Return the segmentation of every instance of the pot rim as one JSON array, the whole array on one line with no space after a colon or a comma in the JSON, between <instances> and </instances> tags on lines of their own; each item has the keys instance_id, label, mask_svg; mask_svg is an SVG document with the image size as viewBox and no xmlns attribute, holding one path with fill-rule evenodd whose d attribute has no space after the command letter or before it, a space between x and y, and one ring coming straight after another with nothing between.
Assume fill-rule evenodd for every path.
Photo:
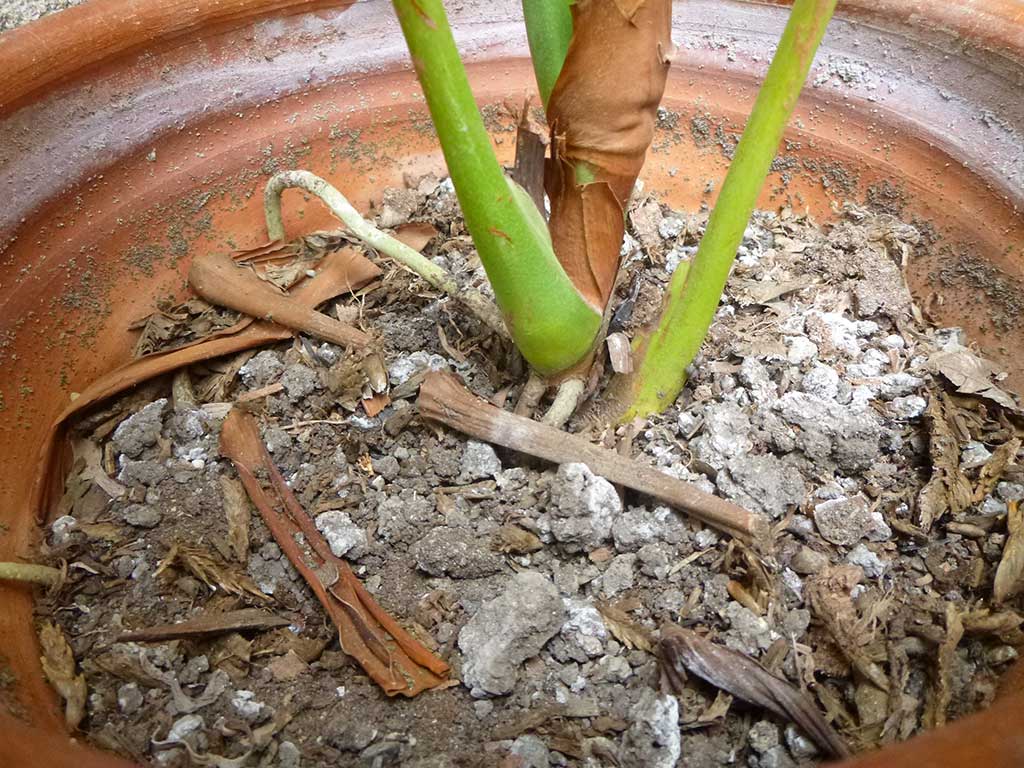
<instances>
[{"instance_id":1,"label":"pot rim","mask_svg":"<svg viewBox=\"0 0 1024 768\"><path fill-rule=\"evenodd\" d=\"M81 72L147 45L166 43L202 28L239 26L265 15L304 13L350 7L358 0L91 0L0 35L0 71L6 74L0 81L0 117L11 112L25 101ZM1024 60L1024 5L1016 0L948 0L926 3L915 0L843 0L837 10L838 15L865 20L885 27L896 25L947 34L1019 61ZM753 4L791 5L793 0L736 0Z\"/></svg>"}]
</instances>

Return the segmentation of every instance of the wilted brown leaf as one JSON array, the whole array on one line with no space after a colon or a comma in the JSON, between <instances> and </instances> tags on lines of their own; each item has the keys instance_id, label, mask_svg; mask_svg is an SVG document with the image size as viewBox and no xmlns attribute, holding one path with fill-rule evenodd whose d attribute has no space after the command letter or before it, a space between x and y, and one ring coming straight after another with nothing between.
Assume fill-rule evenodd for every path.
<instances>
[{"instance_id":1,"label":"wilted brown leaf","mask_svg":"<svg viewBox=\"0 0 1024 768\"><path fill-rule=\"evenodd\" d=\"M625 225L623 213L653 137L657 109L664 90L671 52L671 0L631 0L626 8L606 0L582 0L572 5L574 32L565 61L546 109L554 149L544 179L551 202L550 226L555 254L578 289L592 305L604 308L613 287Z\"/></svg>"},{"instance_id":2,"label":"wilted brown leaf","mask_svg":"<svg viewBox=\"0 0 1024 768\"><path fill-rule=\"evenodd\" d=\"M45 677L65 702L65 720L70 729L76 729L84 716L87 694L85 676L76 673L76 665L72 650L61 627L45 621L39 628L39 637L42 654L40 660Z\"/></svg>"},{"instance_id":3,"label":"wilted brown leaf","mask_svg":"<svg viewBox=\"0 0 1024 768\"><path fill-rule=\"evenodd\" d=\"M1009 501L1008 506L1007 524L1008 534L996 573L993 588L993 600L997 604L1003 603L1019 591L1024 571L1024 518L1017 501Z\"/></svg>"},{"instance_id":4,"label":"wilted brown leaf","mask_svg":"<svg viewBox=\"0 0 1024 768\"><path fill-rule=\"evenodd\" d=\"M888 690L888 678L868 652L868 647L873 641L870 625L859 616L850 596L851 589L861 580L862 572L859 567L848 565L830 567L805 582L805 594L808 604L815 616L824 625L832 639L847 661L867 679L883 691Z\"/></svg>"},{"instance_id":5,"label":"wilted brown leaf","mask_svg":"<svg viewBox=\"0 0 1024 768\"><path fill-rule=\"evenodd\" d=\"M973 491L970 481L960 468L960 456L959 445L952 422L951 405L941 392L932 390L926 414L929 431L929 450L932 466L931 478L919 494L918 501L921 528L927 532L933 524L947 513L955 515L970 507Z\"/></svg>"},{"instance_id":6,"label":"wilted brown leaf","mask_svg":"<svg viewBox=\"0 0 1024 768\"><path fill-rule=\"evenodd\" d=\"M438 235L438 230L428 222L409 222L399 226L394 232L394 237L401 242L413 249L419 252L435 237Z\"/></svg>"},{"instance_id":7,"label":"wilted brown leaf","mask_svg":"<svg viewBox=\"0 0 1024 768\"><path fill-rule=\"evenodd\" d=\"M974 394L988 399L1008 409L1018 411L1018 405L1013 396L996 385L993 381L1003 375L1002 371L990 361L981 358L965 347L958 345L952 345L929 357L928 364L933 371L940 373L954 385L961 394Z\"/></svg>"},{"instance_id":8,"label":"wilted brown leaf","mask_svg":"<svg viewBox=\"0 0 1024 768\"><path fill-rule=\"evenodd\" d=\"M1017 454L1020 449L1022 441L1018 438L1013 438L995 449L988 460L980 471L978 480L974 490L973 503L979 503L993 491L1008 466L1015 461Z\"/></svg>"},{"instance_id":9,"label":"wilted brown leaf","mask_svg":"<svg viewBox=\"0 0 1024 768\"><path fill-rule=\"evenodd\" d=\"M764 708L777 716L794 722L824 751L835 757L845 757L850 753L846 744L824 718L810 699L787 681L769 672L757 662L740 653L714 643L690 630L666 623L661 630L659 657L666 678L677 691L682 691L687 671L747 702Z\"/></svg>"},{"instance_id":10,"label":"wilted brown leaf","mask_svg":"<svg viewBox=\"0 0 1024 768\"><path fill-rule=\"evenodd\" d=\"M597 602L597 608L609 630L616 639L631 650L638 649L653 654L654 647L650 633L645 629L631 620L626 612L613 605L601 601Z\"/></svg>"}]
</instances>

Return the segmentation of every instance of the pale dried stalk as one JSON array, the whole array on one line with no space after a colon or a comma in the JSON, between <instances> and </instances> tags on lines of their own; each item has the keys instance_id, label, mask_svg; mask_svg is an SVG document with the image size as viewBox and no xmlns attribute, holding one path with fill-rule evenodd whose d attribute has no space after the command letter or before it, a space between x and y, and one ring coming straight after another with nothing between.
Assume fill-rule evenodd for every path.
<instances>
[{"instance_id":1,"label":"pale dried stalk","mask_svg":"<svg viewBox=\"0 0 1024 768\"><path fill-rule=\"evenodd\" d=\"M466 306L493 332L507 339L509 334L498 308L482 294L472 289L461 287L449 273L432 262L417 251L378 229L363 218L340 191L323 179L307 171L296 170L278 173L270 179L265 190L264 203L268 234L271 240L284 238L284 229L281 211L281 196L285 189L298 188L319 198L337 218L341 220L349 231L366 245L393 259L418 275L434 287L446 293Z\"/></svg>"},{"instance_id":2,"label":"pale dried stalk","mask_svg":"<svg viewBox=\"0 0 1024 768\"><path fill-rule=\"evenodd\" d=\"M458 430L472 437L558 463L580 462L610 481L631 488L679 509L704 523L764 550L771 549L771 537L767 520L723 499L711 495L690 484L591 443L585 439L504 411L474 396L452 374L432 372L425 377L417 403L420 413L428 418Z\"/></svg>"},{"instance_id":3,"label":"pale dried stalk","mask_svg":"<svg viewBox=\"0 0 1024 768\"><path fill-rule=\"evenodd\" d=\"M0 580L18 581L39 584L47 587L51 587L60 582L63 573L58 569L46 566L33 564L10 562L0 562Z\"/></svg>"}]
</instances>

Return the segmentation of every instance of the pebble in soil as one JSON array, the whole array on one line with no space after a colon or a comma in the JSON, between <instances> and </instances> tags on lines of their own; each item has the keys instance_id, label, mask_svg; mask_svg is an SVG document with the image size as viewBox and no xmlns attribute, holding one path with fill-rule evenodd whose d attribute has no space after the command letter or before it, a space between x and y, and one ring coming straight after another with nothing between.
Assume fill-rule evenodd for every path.
<instances>
[{"instance_id":1,"label":"pebble in soil","mask_svg":"<svg viewBox=\"0 0 1024 768\"><path fill-rule=\"evenodd\" d=\"M1009 502L1024 495L1019 474L924 535L913 528L915 498L930 474L925 406L943 384L929 373L928 357L958 335L915 324L897 262L930 247L917 228L850 206L844 220L825 231L790 213L755 215L708 340L675 407L645 423L631 445L636 458L770 518L778 533L775 557L764 560L652 500L620 491L579 463L550 467L411 419L416 376L426 368L455 370L484 397L522 380L503 363L504 350L443 299L399 271L365 297L360 315L382 338L395 401L375 418L337 405L361 385L338 348L304 339L245 355L236 364L193 368L197 392L228 374L228 397L280 383L281 388L253 405L274 461L335 554L346 558L380 602L450 663L461 686L390 701L343 655L318 603L254 511L242 554L228 528L221 481L235 473L217 451L222 408L173 401L168 386L145 402L125 398L79 424L79 435L100 445L108 468L127 492L112 500L82 472L73 474L49 542L52 556L74 563L65 586L40 607L66 630L90 688L84 738L125 755L166 766L187 765L185 749L235 758L251 751L248 765L487 766L511 756L526 766L809 766L818 756L805 734L739 703L714 711L715 690L693 679L677 699L659 693L655 658L632 641L615 615L643 634L669 619L708 629L723 644L760 660L791 680L815 681L820 703L856 748L920 731L929 715L947 602L966 609L987 598L1006 536L1000 522ZM636 298L615 320L629 334L651 317L672 270L693 253L707 216L670 212L653 200L641 200L629 218L622 300ZM211 588L180 567L157 568L174 544L195 546L251 581L289 628L156 643L117 641L122 632L261 601ZM383 224L428 221L440 231L425 253L463 282L484 288L482 269L457 215L450 182L426 179L387 196ZM1007 635L966 636L941 676L950 686L949 718L966 714L991 700L999 673L1015 656ZM852 671L821 605L872 628L851 639L882 669L901 698L896 719L886 696ZM975 410L965 423L964 466L976 474L996 445L996 429Z\"/></svg>"}]
</instances>

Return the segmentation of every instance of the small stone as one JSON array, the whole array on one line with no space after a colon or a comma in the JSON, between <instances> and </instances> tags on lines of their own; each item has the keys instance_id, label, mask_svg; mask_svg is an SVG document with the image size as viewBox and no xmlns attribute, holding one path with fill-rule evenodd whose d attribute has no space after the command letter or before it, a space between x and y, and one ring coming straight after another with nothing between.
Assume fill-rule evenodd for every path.
<instances>
[{"instance_id":1,"label":"small stone","mask_svg":"<svg viewBox=\"0 0 1024 768\"><path fill-rule=\"evenodd\" d=\"M818 353L818 346L805 336L785 337L788 346L787 355L788 362L793 365L798 365L815 357Z\"/></svg>"},{"instance_id":2,"label":"small stone","mask_svg":"<svg viewBox=\"0 0 1024 768\"><path fill-rule=\"evenodd\" d=\"M775 639L775 634L766 620L735 601L730 601L725 607L722 616L730 622L730 629L723 634L726 646L732 649L751 656L756 656L758 652L766 650Z\"/></svg>"},{"instance_id":3,"label":"small stone","mask_svg":"<svg viewBox=\"0 0 1024 768\"><path fill-rule=\"evenodd\" d=\"M883 576L889 564L880 559L877 555L862 543L857 545L847 554L847 562L861 567L868 578L879 578Z\"/></svg>"},{"instance_id":4,"label":"small stone","mask_svg":"<svg viewBox=\"0 0 1024 768\"><path fill-rule=\"evenodd\" d=\"M1007 502L1012 501L1024 501L1024 484L1009 482L999 482L996 487L996 493L1002 500Z\"/></svg>"},{"instance_id":5,"label":"small stone","mask_svg":"<svg viewBox=\"0 0 1024 768\"><path fill-rule=\"evenodd\" d=\"M551 502L541 522L546 525L555 539L574 551L588 551L598 547L610 537L613 520L623 511L621 501L614 486L604 478L594 475L587 466L581 463L572 463L559 466L551 486Z\"/></svg>"},{"instance_id":6,"label":"small stone","mask_svg":"<svg viewBox=\"0 0 1024 768\"><path fill-rule=\"evenodd\" d=\"M518 677L520 663L536 655L564 624L566 611L557 590L551 581L537 572L524 571L512 578L507 588L496 598L483 604L459 633L458 644L463 656L463 680L475 698L507 694L512 691Z\"/></svg>"},{"instance_id":7,"label":"small stone","mask_svg":"<svg viewBox=\"0 0 1024 768\"><path fill-rule=\"evenodd\" d=\"M701 528L694 536L694 542L697 549L701 550L713 547L718 543L719 537L715 531L709 528Z\"/></svg>"},{"instance_id":8,"label":"small stone","mask_svg":"<svg viewBox=\"0 0 1024 768\"><path fill-rule=\"evenodd\" d=\"M389 379L392 386L398 386L406 381L419 371L424 370L436 371L448 369L448 361L439 355L428 353L424 351L417 351L406 356L399 358L390 364L388 369Z\"/></svg>"},{"instance_id":9,"label":"small stone","mask_svg":"<svg viewBox=\"0 0 1024 768\"><path fill-rule=\"evenodd\" d=\"M682 232L685 227L685 222L681 217L670 215L663 218L658 225L658 231L662 239L668 240L678 237Z\"/></svg>"},{"instance_id":10,"label":"small stone","mask_svg":"<svg viewBox=\"0 0 1024 768\"><path fill-rule=\"evenodd\" d=\"M840 546L852 546L865 537L875 541L891 538L891 530L880 513L871 511L868 500L860 494L852 497L841 497L819 503L814 509L814 520L819 532L827 541Z\"/></svg>"},{"instance_id":11,"label":"small stone","mask_svg":"<svg viewBox=\"0 0 1024 768\"><path fill-rule=\"evenodd\" d=\"M592 672L592 677L596 682L607 683L625 683L633 674L633 670L625 657L606 655L597 661Z\"/></svg>"},{"instance_id":12,"label":"small stone","mask_svg":"<svg viewBox=\"0 0 1024 768\"><path fill-rule=\"evenodd\" d=\"M293 364L285 368L280 380L289 399L293 403L307 396L320 387L320 381L315 371L307 366L300 364Z\"/></svg>"},{"instance_id":13,"label":"small stone","mask_svg":"<svg viewBox=\"0 0 1024 768\"><path fill-rule=\"evenodd\" d=\"M674 696L660 695L646 687L638 703L630 710L630 725L623 737L619 756L619 768L675 768L681 754L681 740L679 726L678 702Z\"/></svg>"},{"instance_id":14,"label":"small stone","mask_svg":"<svg viewBox=\"0 0 1024 768\"><path fill-rule=\"evenodd\" d=\"M602 597L611 598L620 593L633 587L635 583L634 565L638 555L632 554L623 554L615 557L600 579L600 590Z\"/></svg>"},{"instance_id":15,"label":"small stone","mask_svg":"<svg viewBox=\"0 0 1024 768\"><path fill-rule=\"evenodd\" d=\"M494 704L490 701L485 699L473 702L473 707L475 714L478 719L484 719L490 715L494 710Z\"/></svg>"},{"instance_id":16,"label":"small stone","mask_svg":"<svg viewBox=\"0 0 1024 768\"><path fill-rule=\"evenodd\" d=\"M592 604L574 599L568 598L563 600L566 611L567 617L560 630L561 637L565 640L568 645L578 647L590 659L604 654L604 642L609 635L601 615Z\"/></svg>"},{"instance_id":17,"label":"small stone","mask_svg":"<svg viewBox=\"0 0 1024 768\"><path fill-rule=\"evenodd\" d=\"M838 373L834 368L821 364L817 364L801 379L801 388L803 392L828 401L834 401L838 395L840 378Z\"/></svg>"},{"instance_id":18,"label":"small stone","mask_svg":"<svg viewBox=\"0 0 1024 768\"><path fill-rule=\"evenodd\" d=\"M479 578L499 572L502 567L502 559L487 547L483 539L470 530L444 527L435 527L413 546L412 553L420 570L432 576L448 576L452 578L465 579Z\"/></svg>"},{"instance_id":19,"label":"small stone","mask_svg":"<svg viewBox=\"0 0 1024 768\"><path fill-rule=\"evenodd\" d=\"M276 353L269 350L264 350L257 354L239 369L239 374L244 385L250 389L260 388L276 382L284 370L284 366Z\"/></svg>"},{"instance_id":20,"label":"small stone","mask_svg":"<svg viewBox=\"0 0 1024 768\"><path fill-rule=\"evenodd\" d=\"M904 372L887 374L881 377L877 386L878 396L883 400L892 400L896 398L905 398L914 394L923 387L925 383L923 379Z\"/></svg>"},{"instance_id":21,"label":"small stone","mask_svg":"<svg viewBox=\"0 0 1024 768\"><path fill-rule=\"evenodd\" d=\"M819 751L815 743L797 728L791 724L785 726L784 736L786 744L794 758L801 760L816 756Z\"/></svg>"},{"instance_id":22,"label":"small stone","mask_svg":"<svg viewBox=\"0 0 1024 768\"><path fill-rule=\"evenodd\" d=\"M136 683L127 683L118 687L117 694L117 698L118 708L121 713L126 715L130 715L136 712L144 703L144 696Z\"/></svg>"},{"instance_id":23,"label":"small stone","mask_svg":"<svg viewBox=\"0 0 1024 768\"><path fill-rule=\"evenodd\" d=\"M468 482L489 478L495 478L502 472L502 465L494 449L490 444L473 440L468 440L465 446L461 461L461 471L459 481Z\"/></svg>"},{"instance_id":24,"label":"small stone","mask_svg":"<svg viewBox=\"0 0 1024 768\"><path fill-rule=\"evenodd\" d=\"M253 691L243 689L235 692L231 699L231 704L237 715L247 722L252 723L259 721L264 715L267 708L265 704L254 700L255 695Z\"/></svg>"},{"instance_id":25,"label":"small stone","mask_svg":"<svg viewBox=\"0 0 1024 768\"><path fill-rule=\"evenodd\" d=\"M269 453L274 454L280 454L285 452L291 448L294 442L292 436L286 431L280 427L276 426L270 426L264 432L263 439Z\"/></svg>"},{"instance_id":26,"label":"small stone","mask_svg":"<svg viewBox=\"0 0 1024 768\"><path fill-rule=\"evenodd\" d=\"M790 566L797 574L812 575L818 573L828 567L830 561L828 556L818 552L808 547L803 546L791 557Z\"/></svg>"},{"instance_id":27,"label":"small stone","mask_svg":"<svg viewBox=\"0 0 1024 768\"><path fill-rule=\"evenodd\" d=\"M164 410L168 402L167 398L162 398L147 405L139 411L122 421L115 430L112 437L112 444L116 452L132 458L138 458L146 449L155 445L162 429L162 418Z\"/></svg>"},{"instance_id":28,"label":"small stone","mask_svg":"<svg viewBox=\"0 0 1024 768\"><path fill-rule=\"evenodd\" d=\"M55 519L51 525L51 543L53 547L61 547L69 541L73 532L77 530L78 522L73 516L65 515Z\"/></svg>"},{"instance_id":29,"label":"small stone","mask_svg":"<svg viewBox=\"0 0 1024 768\"><path fill-rule=\"evenodd\" d=\"M730 401L709 404L704 412L705 424L703 432L692 441L690 445L695 457L717 469L721 469L729 458L746 455L754 447L750 435L752 427L749 417L734 403Z\"/></svg>"},{"instance_id":30,"label":"small stone","mask_svg":"<svg viewBox=\"0 0 1024 768\"><path fill-rule=\"evenodd\" d=\"M653 512L644 507L638 507L629 509L617 517L612 526L611 530L616 549L620 552L628 552L635 551L646 544L653 542L658 537L660 525Z\"/></svg>"},{"instance_id":31,"label":"small stone","mask_svg":"<svg viewBox=\"0 0 1024 768\"><path fill-rule=\"evenodd\" d=\"M778 388L770 378L767 368L754 356L744 358L738 373L739 381L749 392L753 400L757 403L765 403L777 398Z\"/></svg>"},{"instance_id":32,"label":"small stone","mask_svg":"<svg viewBox=\"0 0 1024 768\"><path fill-rule=\"evenodd\" d=\"M518 758L517 768L550 768L550 756L548 748L540 738L531 734L526 734L517 738L513 743L510 749L510 753Z\"/></svg>"},{"instance_id":33,"label":"small stone","mask_svg":"<svg viewBox=\"0 0 1024 768\"><path fill-rule=\"evenodd\" d=\"M393 481L400 475L401 467L399 461L395 456L385 456L372 461L372 467L375 473L389 482Z\"/></svg>"},{"instance_id":34,"label":"small stone","mask_svg":"<svg viewBox=\"0 0 1024 768\"><path fill-rule=\"evenodd\" d=\"M301 752L293 742L285 740L280 742L277 754L277 762L278 768L300 768L301 764Z\"/></svg>"},{"instance_id":35,"label":"small stone","mask_svg":"<svg viewBox=\"0 0 1024 768\"><path fill-rule=\"evenodd\" d=\"M173 723L170 729L166 741L182 742L186 737L195 733L204 727L204 721L201 716L194 714L189 714L180 718Z\"/></svg>"},{"instance_id":36,"label":"small stone","mask_svg":"<svg viewBox=\"0 0 1024 768\"><path fill-rule=\"evenodd\" d=\"M841 470L848 472L862 471L877 462L884 430L878 414L868 406L849 407L802 392L791 391L782 396L773 407L785 422L798 428L795 435L796 446L812 461L824 462L831 458Z\"/></svg>"},{"instance_id":37,"label":"small stone","mask_svg":"<svg viewBox=\"0 0 1024 768\"><path fill-rule=\"evenodd\" d=\"M753 512L766 514L774 518L780 518L792 508L801 505L804 501L807 490L801 473L790 463L785 462L772 454L737 456L729 459L716 477L716 485L725 496Z\"/></svg>"},{"instance_id":38,"label":"small stone","mask_svg":"<svg viewBox=\"0 0 1024 768\"><path fill-rule=\"evenodd\" d=\"M356 560L365 555L368 543L365 531L353 522L346 512L334 510L322 513L315 518L316 527L324 536L333 554L337 557L346 557L351 560Z\"/></svg>"},{"instance_id":39,"label":"small stone","mask_svg":"<svg viewBox=\"0 0 1024 768\"><path fill-rule=\"evenodd\" d=\"M143 528L153 528L160 524L162 517L161 513L156 509L143 505L132 505L126 509L123 515L124 521L130 525Z\"/></svg>"},{"instance_id":40,"label":"small stone","mask_svg":"<svg viewBox=\"0 0 1024 768\"><path fill-rule=\"evenodd\" d=\"M914 420L922 416L926 409L927 405L926 401L923 397L916 395L911 395L903 397L896 397L891 400L889 407L890 412L895 418L908 421Z\"/></svg>"},{"instance_id":41,"label":"small stone","mask_svg":"<svg viewBox=\"0 0 1024 768\"><path fill-rule=\"evenodd\" d=\"M971 469L983 466L991 456L991 452L987 449L985 445L976 441L970 441L963 448L961 454L961 469Z\"/></svg>"},{"instance_id":42,"label":"small stone","mask_svg":"<svg viewBox=\"0 0 1024 768\"><path fill-rule=\"evenodd\" d=\"M763 720L754 724L749 731L749 742L752 749L760 754L766 752L772 748L779 745L779 735L777 726L769 721Z\"/></svg>"},{"instance_id":43,"label":"small stone","mask_svg":"<svg viewBox=\"0 0 1024 768\"><path fill-rule=\"evenodd\" d=\"M158 461L142 460L136 461L123 456L120 461L121 469L118 475L118 480L128 486L135 486L152 487L157 485L167 478L169 473L167 468L163 463Z\"/></svg>"}]
</instances>

